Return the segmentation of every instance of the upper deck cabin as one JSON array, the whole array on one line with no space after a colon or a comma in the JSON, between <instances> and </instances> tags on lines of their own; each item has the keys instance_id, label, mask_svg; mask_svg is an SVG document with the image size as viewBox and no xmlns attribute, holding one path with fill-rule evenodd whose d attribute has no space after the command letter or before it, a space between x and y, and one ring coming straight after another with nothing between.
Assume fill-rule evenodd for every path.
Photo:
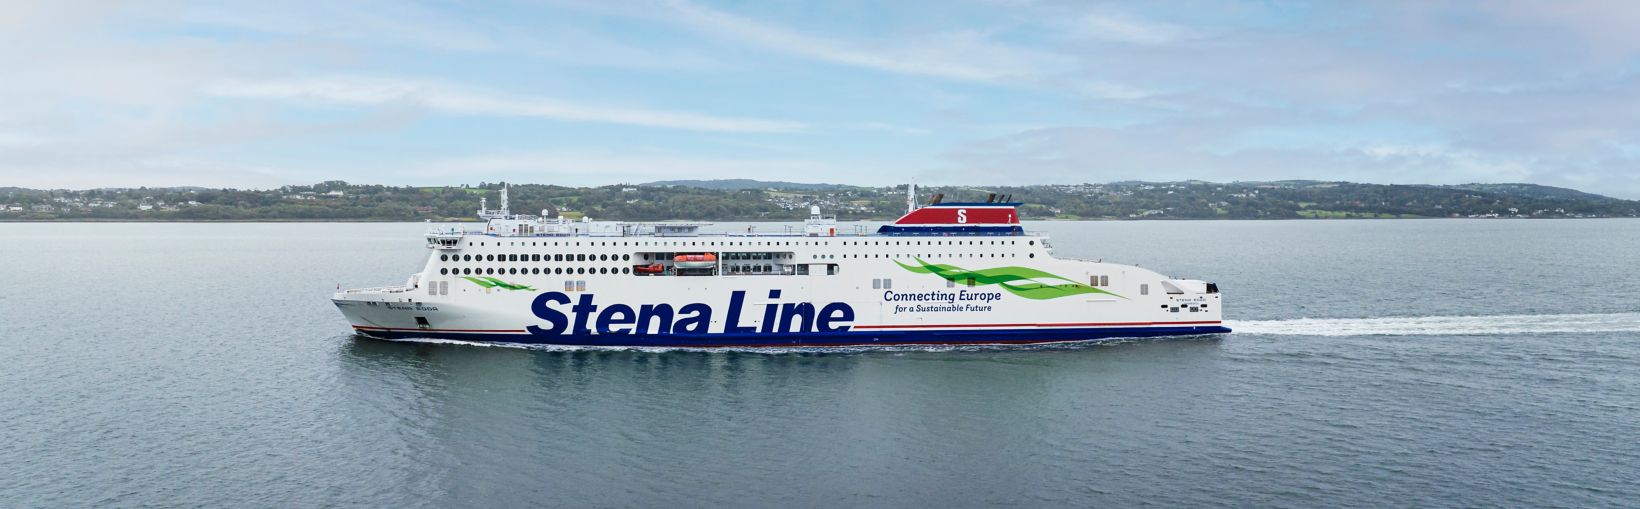
<instances>
[{"instance_id":1,"label":"upper deck cabin","mask_svg":"<svg viewBox=\"0 0 1640 509\"><path fill-rule=\"evenodd\" d=\"M577 220L513 214L505 207L505 189L502 209L480 209L479 216L488 220L481 231L454 226L437 227L427 233L427 246L437 251L429 268L442 275L567 274L696 275L774 275L835 274L851 260L882 259L1035 258L1051 249L1046 238L1022 231L1017 212L1018 202L997 199L995 195L985 202L941 202L939 194L922 207L911 206L905 215L873 232L863 223L841 231L834 216L823 216L815 206L801 228L786 226L782 232L701 232L710 223L678 221L637 222ZM533 265L511 266L514 261ZM489 265L506 261L509 265Z\"/></svg>"},{"instance_id":2,"label":"upper deck cabin","mask_svg":"<svg viewBox=\"0 0 1640 509\"><path fill-rule=\"evenodd\" d=\"M483 235L499 237L693 237L714 234L701 232L700 228L713 223L688 221L639 222L614 221L570 220L563 217L548 218L544 209L541 216L512 214L507 207L507 188L501 190L501 209L487 209L487 201L482 201L477 216L487 220L483 231L470 231L454 226L432 229L427 235L429 248L455 249L464 235ZM1025 236L1016 210L1021 203L993 194L984 202L942 202L943 194L936 194L927 205L918 207L908 198L908 212L892 223L879 226L874 235L895 236ZM811 213L800 232L789 227L781 233L761 233L748 229L747 233L729 232L715 234L722 236L799 236L812 237L869 236L864 225L855 225L852 232L840 232L835 216L823 216L818 206L811 206Z\"/></svg>"}]
</instances>

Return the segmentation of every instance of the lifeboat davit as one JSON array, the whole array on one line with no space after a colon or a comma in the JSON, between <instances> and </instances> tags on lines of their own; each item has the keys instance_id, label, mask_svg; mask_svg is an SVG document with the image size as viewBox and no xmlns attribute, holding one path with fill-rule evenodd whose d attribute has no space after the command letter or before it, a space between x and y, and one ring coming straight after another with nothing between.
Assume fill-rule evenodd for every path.
<instances>
[{"instance_id":1,"label":"lifeboat davit","mask_svg":"<svg viewBox=\"0 0 1640 509\"><path fill-rule=\"evenodd\" d=\"M717 259L716 255L709 253L703 254L681 254L674 257L673 264L675 267L687 269L710 268L716 267L717 263Z\"/></svg>"}]
</instances>

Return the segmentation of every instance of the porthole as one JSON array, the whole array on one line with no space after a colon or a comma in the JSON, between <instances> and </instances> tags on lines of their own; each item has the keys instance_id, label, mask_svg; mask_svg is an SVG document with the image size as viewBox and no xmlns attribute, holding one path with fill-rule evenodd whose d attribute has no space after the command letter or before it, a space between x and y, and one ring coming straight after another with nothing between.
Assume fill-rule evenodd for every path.
<instances>
[{"instance_id":1,"label":"porthole","mask_svg":"<svg viewBox=\"0 0 1640 509\"><path fill-rule=\"evenodd\" d=\"M1034 246L1035 243L1033 239L1032 241L1028 241L1028 244Z\"/></svg>"},{"instance_id":2,"label":"porthole","mask_svg":"<svg viewBox=\"0 0 1640 509\"><path fill-rule=\"evenodd\" d=\"M622 266L621 271L622 274L626 274L630 273L630 267L623 267Z\"/></svg>"},{"instance_id":3,"label":"porthole","mask_svg":"<svg viewBox=\"0 0 1640 509\"><path fill-rule=\"evenodd\" d=\"M1027 257L1034 258L1034 253L1030 253Z\"/></svg>"},{"instance_id":4,"label":"porthole","mask_svg":"<svg viewBox=\"0 0 1640 509\"><path fill-rule=\"evenodd\" d=\"M463 261L469 262L473 260L471 255L463 255Z\"/></svg>"},{"instance_id":5,"label":"porthole","mask_svg":"<svg viewBox=\"0 0 1640 509\"><path fill-rule=\"evenodd\" d=\"M469 275L473 272L471 268L463 268L462 271L463 274Z\"/></svg>"},{"instance_id":6,"label":"porthole","mask_svg":"<svg viewBox=\"0 0 1640 509\"><path fill-rule=\"evenodd\" d=\"M448 273L448 269L446 268L441 268L440 270L440 274L443 275L447 275Z\"/></svg>"},{"instance_id":7,"label":"porthole","mask_svg":"<svg viewBox=\"0 0 1640 509\"><path fill-rule=\"evenodd\" d=\"M629 261L630 259L630 255L628 254L623 254L622 257L622 261Z\"/></svg>"},{"instance_id":8,"label":"porthole","mask_svg":"<svg viewBox=\"0 0 1640 509\"><path fill-rule=\"evenodd\" d=\"M532 274L540 274L541 270L540 268L532 268L531 271Z\"/></svg>"},{"instance_id":9,"label":"porthole","mask_svg":"<svg viewBox=\"0 0 1640 509\"><path fill-rule=\"evenodd\" d=\"M607 274L607 268L601 266L598 270L599 274Z\"/></svg>"},{"instance_id":10,"label":"porthole","mask_svg":"<svg viewBox=\"0 0 1640 509\"><path fill-rule=\"evenodd\" d=\"M441 263L443 261L448 261L448 255L445 255L441 254L440 259Z\"/></svg>"}]
</instances>

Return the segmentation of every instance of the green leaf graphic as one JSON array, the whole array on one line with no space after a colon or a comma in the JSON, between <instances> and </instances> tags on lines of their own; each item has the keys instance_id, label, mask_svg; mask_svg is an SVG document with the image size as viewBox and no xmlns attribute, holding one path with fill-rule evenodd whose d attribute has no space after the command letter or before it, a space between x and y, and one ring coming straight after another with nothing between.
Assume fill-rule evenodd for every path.
<instances>
[{"instance_id":1,"label":"green leaf graphic","mask_svg":"<svg viewBox=\"0 0 1640 509\"><path fill-rule=\"evenodd\" d=\"M911 272L937 275L947 280L963 284L972 279L976 286L995 284L1017 296L1037 300L1045 300L1084 294L1104 294L1126 299L1122 296L1102 289L1079 283L1073 280L1032 268L1015 266L998 267L974 271L952 265L930 263L918 258L914 258L918 265L908 265L895 260L896 264ZM1043 281L1058 281L1050 284Z\"/></svg>"},{"instance_id":2,"label":"green leaf graphic","mask_svg":"<svg viewBox=\"0 0 1640 509\"><path fill-rule=\"evenodd\" d=\"M530 286L506 282L493 277L467 277L465 276L461 278L487 288L493 288L497 287L509 290L535 290Z\"/></svg>"}]
</instances>

